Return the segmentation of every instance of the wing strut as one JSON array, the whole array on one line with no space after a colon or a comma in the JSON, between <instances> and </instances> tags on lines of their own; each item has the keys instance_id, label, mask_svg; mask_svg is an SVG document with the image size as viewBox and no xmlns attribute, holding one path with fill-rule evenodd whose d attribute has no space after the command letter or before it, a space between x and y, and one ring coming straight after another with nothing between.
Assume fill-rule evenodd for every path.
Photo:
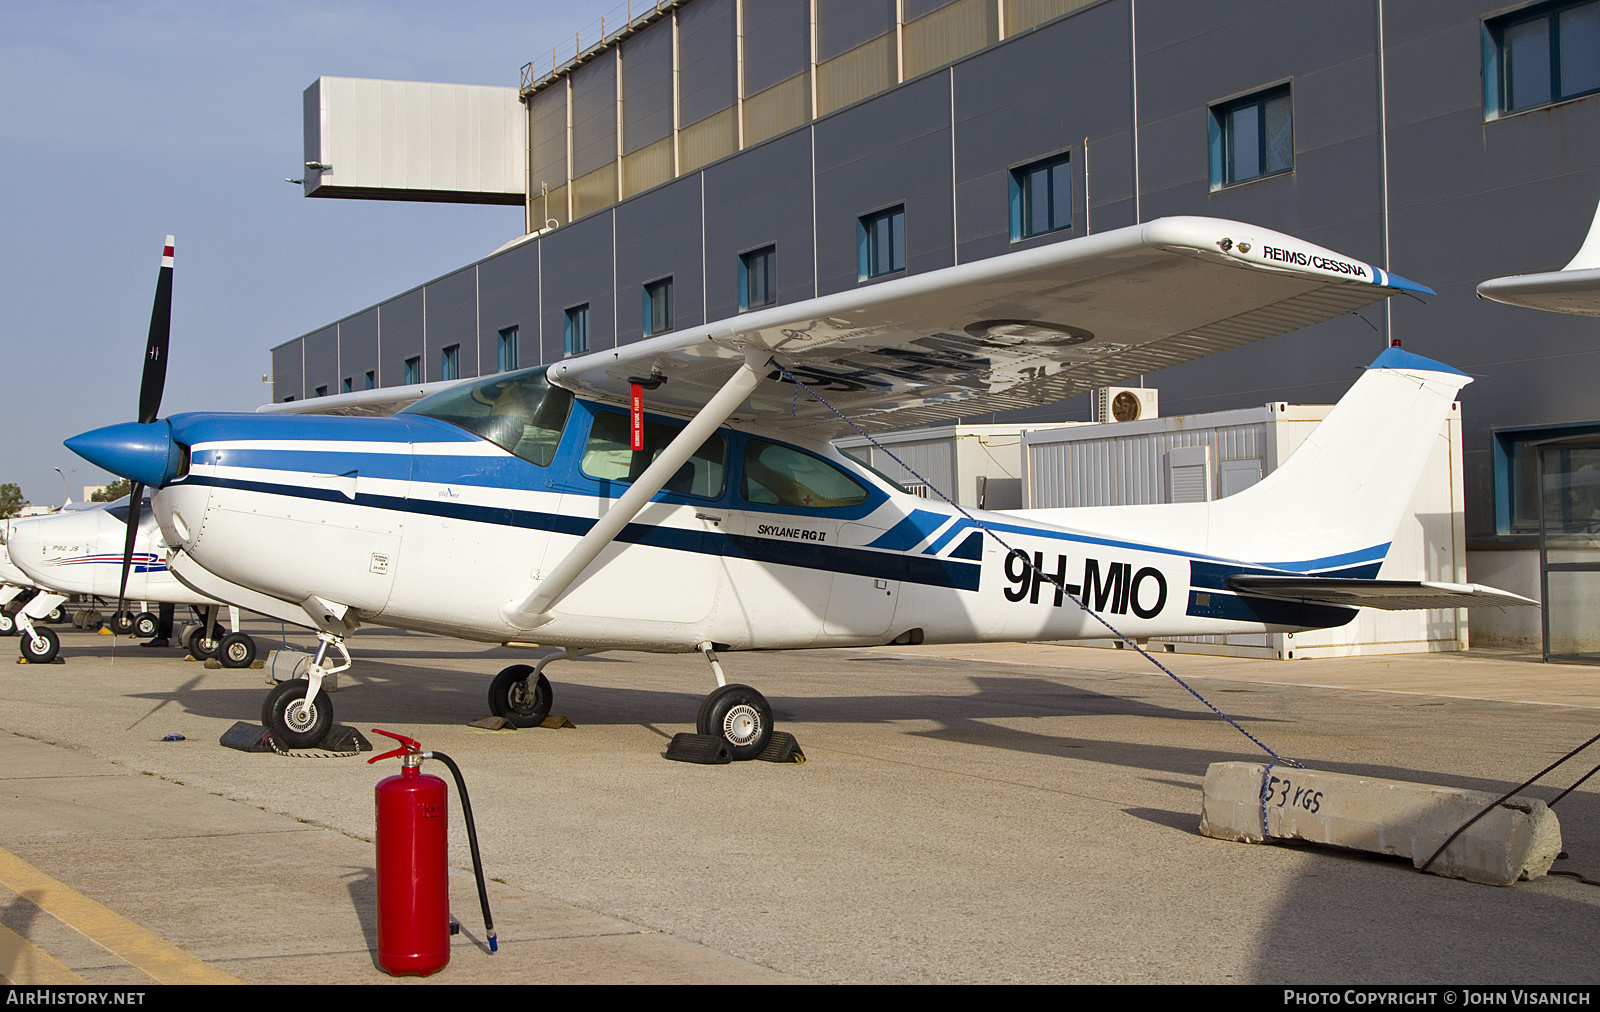
<instances>
[{"instance_id":1,"label":"wing strut","mask_svg":"<svg viewBox=\"0 0 1600 1012\"><path fill-rule=\"evenodd\" d=\"M723 424L756 389L770 360L770 353L764 349L746 349L744 363L624 493L524 601L507 603L500 610L502 619L517 629L530 629L549 621L548 611L585 570L719 426Z\"/></svg>"}]
</instances>

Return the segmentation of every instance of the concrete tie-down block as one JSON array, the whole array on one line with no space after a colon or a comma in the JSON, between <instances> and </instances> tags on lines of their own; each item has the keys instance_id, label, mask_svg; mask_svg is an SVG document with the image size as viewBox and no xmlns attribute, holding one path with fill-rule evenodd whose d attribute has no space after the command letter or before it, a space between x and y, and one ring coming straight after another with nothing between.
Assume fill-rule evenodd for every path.
<instances>
[{"instance_id":1,"label":"concrete tie-down block","mask_svg":"<svg viewBox=\"0 0 1600 1012\"><path fill-rule=\"evenodd\" d=\"M1257 843L1270 839L1292 839L1408 858L1419 868L1455 830L1497 800L1497 795L1433 785L1274 766L1269 777L1265 764L1238 762L1213 763L1205 776L1200 829L1203 835L1224 840ZM1453 841L1426 870L1434 874L1501 886L1544 876L1561 850L1560 825L1554 813L1542 802L1518 796L1489 812ZM1263 794L1267 794L1263 833Z\"/></svg>"}]
</instances>

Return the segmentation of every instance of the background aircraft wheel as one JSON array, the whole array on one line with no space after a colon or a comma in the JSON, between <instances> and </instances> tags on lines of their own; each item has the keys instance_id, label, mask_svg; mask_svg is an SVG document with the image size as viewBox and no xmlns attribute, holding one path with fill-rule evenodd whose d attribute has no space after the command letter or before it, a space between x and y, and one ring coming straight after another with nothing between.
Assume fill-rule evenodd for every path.
<instances>
[{"instance_id":1,"label":"background aircraft wheel","mask_svg":"<svg viewBox=\"0 0 1600 1012\"><path fill-rule=\"evenodd\" d=\"M223 668L248 668L256 657L256 647L252 638L243 632L226 634L220 641L218 656Z\"/></svg>"},{"instance_id":2,"label":"background aircraft wheel","mask_svg":"<svg viewBox=\"0 0 1600 1012\"><path fill-rule=\"evenodd\" d=\"M159 627L159 621L155 613L143 612L136 616L134 620L134 633L141 638L154 638Z\"/></svg>"},{"instance_id":3,"label":"background aircraft wheel","mask_svg":"<svg viewBox=\"0 0 1600 1012\"><path fill-rule=\"evenodd\" d=\"M36 627L35 631L40 639L44 641L46 647L41 651L37 649L33 638L26 635L21 636L21 656L30 663L43 664L53 661L59 652L59 639L55 631L42 627Z\"/></svg>"},{"instance_id":4,"label":"background aircraft wheel","mask_svg":"<svg viewBox=\"0 0 1600 1012\"><path fill-rule=\"evenodd\" d=\"M535 669L527 665L513 665L501 671L492 681L488 695L490 712L507 720L517 728L536 727L549 713L553 700L553 689L543 674L538 675L536 682L530 686L528 679Z\"/></svg>"},{"instance_id":5,"label":"background aircraft wheel","mask_svg":"<svg viewBox=\"0 0 1600 1012\"><path fill-rule=\"evenodd\" d=\"M745 685L729 684L713 691L703 701L697 720L697 733L722 737L727 741L734 761L753 759L766 747L773 730L774 718L769 704L757 690Z\"/></svg>"},{"instance_id":6,"label":"background aircraft wheel","mask_svg":"<svg viewBox=\"0 0 1600 1012\"><path fill-rule=\"evenodd\" d=\"M16 631L16 625L11 611L0 611L0 635L13 635Z\"/></svg>"},{"instance_id":7,"label":"background aircraft wheel","mask_svg":"<svg viewBox=\"0 0 1600 1012\"><path fill-rule=\"evenodd\" d=\"M270 691L262 707L262 721L277 744L284 749L312 748L322 741L332 723L332 707L326 691L319 690L309 707L304 699L310 682L305 679L295 679L280 683Z\"/></svg>"},{"instance_id":8,"label":"background aircraft wheel","mask_svg":"<svg viewBox=\"0 0 1600 1012\"><path fill-rule=\"evenodd\" d=\"M52 609L45 618L45 622L58 623L65 621L66 614L62 606L58 606Z\"/></svg>"},{"instance_id":9,"label":"background aircraft wheel","mask_svg":"<svg viewBox=\"0 0 1600 1012\"><path fill-rule=\"evenodd\" d=\"M185 645L190 655L196 659L203 661L217 656L220 646L221 634L220 629L216 634L218 638L214 639L207 639L204 626L199 626L194 631Z\"/></svg>"},{"instance_id":10,"label":"background aircraft wheel","mask_svg":"<svg viewBox=\"0 0 1600 1012\"><path fill-rule=\"evenodd\" d=\"M110 625L112 632L118 635L125 635L134 631L135 625L135 619L132 613L124 610L116 612L111 618Z\"/></svg>"}]
</instances>

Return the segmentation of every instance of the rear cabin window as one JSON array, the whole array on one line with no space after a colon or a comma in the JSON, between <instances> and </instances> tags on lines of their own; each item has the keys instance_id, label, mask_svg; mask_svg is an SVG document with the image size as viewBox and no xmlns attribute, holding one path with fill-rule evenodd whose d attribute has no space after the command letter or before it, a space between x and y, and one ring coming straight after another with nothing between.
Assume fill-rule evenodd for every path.
<instances>
[{"instance_id":1,"label":"rear cabin window","mask_svg":"<svg viewBox=\"0 0 1600 1012\"><path fill-rule=\"evenodd\" d=\"M808 509L854 506L865 502L869 496L866 488L838 467L818 457L792 448L752 438L746 443L741 493L746 502L758 505L778 505Z\"/></svg>"},{"instance_id":2,"label":"rear cabin window","mask_svg":"<svg viewBox=\"0 0 1600 1012\"><path fill-rule=\"evenodd\" d=\"M630 420L627 415L610 412L602 412L595 415L581 465L584 474L596 479L628 483L636 481L683 428L683 424L646 419L644 427L644 450L631 451ZM712 434L662 487L666 492L708 498L721 497L725 482L727 438L720 434Z\"/></svg>"},{"instance_id":3,"label":"rear cabin window","mask_svg":"<svg viewBox=\"0 0 1600 1012\"><path fill-rule=\"evenodd\" d=\"M490 380L453 388L420 400L401 412L431 417L461 427L538 466L548 466L553 459L573 401L573 394L547 382L544 366L512 373L499 375Z\"/></svg>"}]
</instances>

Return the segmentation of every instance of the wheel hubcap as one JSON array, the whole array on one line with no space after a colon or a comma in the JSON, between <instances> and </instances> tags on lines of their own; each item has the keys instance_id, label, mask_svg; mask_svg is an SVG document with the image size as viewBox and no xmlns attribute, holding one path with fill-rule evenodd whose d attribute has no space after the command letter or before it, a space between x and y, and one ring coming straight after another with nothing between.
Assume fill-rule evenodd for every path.
<instances>
[{"instance_id":1,"label":"wheel hubcap","mask_svg":"<svg viewBox=\"0 0 1600 1012\"><path fill-rule=\"evenodd\" d=\"M739 704L730 709L723 721L723 733L728 740L737 745L748 744L759 736L761 729L761 720L759 711L747 704Z\"/></svg>"},{"instance_id":2,"label":"wheel hubcap","mask_svg":"<svg viewBox=\"0 0 1600 1012\"><path fill-rule=\"evenodd\" d=\"M312 728L316 721L316 709L314 704L309 704L302 698L294 701L285 709L284 714L285 722L289 729L296 732L304 732Z\"/></svg>"}]
</instances>

